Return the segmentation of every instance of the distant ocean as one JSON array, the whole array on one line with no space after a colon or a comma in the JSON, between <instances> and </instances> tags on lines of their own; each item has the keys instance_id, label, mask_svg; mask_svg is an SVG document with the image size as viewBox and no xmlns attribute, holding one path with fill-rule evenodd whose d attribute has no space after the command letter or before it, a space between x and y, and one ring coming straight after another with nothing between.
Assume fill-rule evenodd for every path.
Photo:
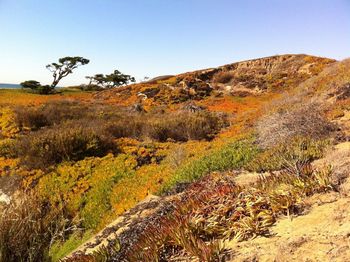
<instances>
[{"instance_id":1,"label":"distant ocean","mask_svg":"<svg viewBox=\"0 0 350 262\"><path fill-rule=\"evenodd\" d=\"M0 83L0 89L15 89L20 88L22 87L18 84L8 84Z\"/></svg>"},{"instance_id":2,"label":"distant ocean","mask_svg":"<svg viewBox=\"0 0 350 262\"><path fill-rule=\"evenodd\" d=\"M22 88L20 84L12 84L0 83L0 89L15 89ZM59 86L58 86L55 88L63 88Z\"/></svg>"}]
</instances>

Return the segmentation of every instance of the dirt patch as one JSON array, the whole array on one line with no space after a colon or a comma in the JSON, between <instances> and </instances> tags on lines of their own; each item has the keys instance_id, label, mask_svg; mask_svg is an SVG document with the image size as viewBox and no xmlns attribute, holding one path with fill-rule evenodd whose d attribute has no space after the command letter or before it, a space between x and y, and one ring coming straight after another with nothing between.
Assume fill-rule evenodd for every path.
<instances>
[{"instance_id":1,"label":"dirt patch","mask_svg":"<svg viewBox=\"0 0 350 262\"><path fill-rule=\"evenodd\" d=\"M286 218L279 221L272 229L274 236L269 238L261 237L248 241L239 243L233 241L226 245L233 250L234 258L230 261L349 261L350 257L350 217L347 215L350 211L350 198L341 198L334 202L315 207L306 215L297 217L292 219Z\"/></svg>"}]
</instances>

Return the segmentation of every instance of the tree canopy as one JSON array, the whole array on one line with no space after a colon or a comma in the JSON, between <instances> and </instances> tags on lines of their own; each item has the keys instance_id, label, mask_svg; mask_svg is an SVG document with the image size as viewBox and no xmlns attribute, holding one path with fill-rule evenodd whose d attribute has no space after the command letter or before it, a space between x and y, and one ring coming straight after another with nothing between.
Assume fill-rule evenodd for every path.
<instances>
[{"instance_id":1,"label":"tree canopy","mask_svg":"<svg viewBox=\"0 0 350 262\"><path fill-rule=\"evenodd\" d=\"M96 85L101 86L105 88L109 88L116 87L129 84L135 82L135 78L129 75L124 74L122 73L118 70L114 70L113 73L105 75L103 74L97 74L93 76L87 76L86 78L90 80L89 85Z\"/></svg>"}]
</instances>

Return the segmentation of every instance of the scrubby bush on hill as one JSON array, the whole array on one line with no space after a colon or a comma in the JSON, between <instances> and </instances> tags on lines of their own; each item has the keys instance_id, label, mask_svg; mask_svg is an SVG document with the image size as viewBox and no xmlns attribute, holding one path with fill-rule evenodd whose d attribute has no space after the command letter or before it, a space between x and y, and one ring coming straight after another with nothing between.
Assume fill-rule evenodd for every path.
<instances>
[{"instance_id":1,"label":"scrubby bush on hill","mask_svg":"<svg viewBox=\"0 0 350 262\"><path fill-rule=\"evenodd\" d=\"M163 142L170 140L177 141L200 140L210 140L219 132L221 128L227 125L227 121L225 116L220 116L216 114L208 112L198 112L194 113L181 112L177 113L167 113L160 115L152 115L142 114L144 115L132 114L126 115L106 125L108 130L115 138L128 137L139 139L149 138L156 141Z\"/></svg>"},{"instance_id":2,"label":"scrubby bush on hill","mask_svg":"<svg viewBox=\"0 0 350 262\"><path fill-rule=\"evenodd\" d=\"M0 157L10 158L14 158L16 155L16 153L14 149L15 145L15 140L11 139L2 139L4 140L0 140Z\"/></svg>"},{"instance_id":3,"label":"scrubby bush on hill","mask_svg":"<svg viewBox=\"0 0 350 262\"><path fill-rule=\"evenodd\" d=\"M39 109L32 108L26 107L20 107L15 109L16 117L15 122L18 127L22 130L37 130L43 127L51 125L50 124L46 115Z\"/></svg>"},{"instance_id":4,"label":"scrubby bush on hill","mask_svg":"<svg viewBox=\"0 0 350 262\"><path fill-rule=\"evenodd\" d=\"M290 108L283 109L283 108L272 114L262 118L257 125L257 129L259 140L259 144L264 148L270 147L280 143L285 142L295 137L308 137L312 139L318 139L327 138L336 127L326 119L320 106L316 104L301 104L292 109Z\"/></svg>"},{"instance_id":5,"label":"scrubby bush on hill","mask_svg":"<svg viewBox=\"0 0 350 262\"><path fill-rule=\"evenodd\" d=\"M194 113L182 111L159 114L131 112L108 105L97 105L92 108L79 103L67 102L52 102L39 107L16 107L10 114L12 121L10 127L15 130L17 134L22 134L15 146L15 151L23 163L30 168L44 168L65 161L76 161L88 156L103 156L110 150L116 149L113 139L126 138L133 138L139 141L150 139L161 142L166 142L167 140L184 142L190 140L210 140L224 127L228 125L226 115L204 111ZM9 129L8 120L4 125Z\"/></svg>"},{"instance_id":6,"label":"scrubby bush on hill","mask_svg":"<svg viewBox=\"0 0 350 262\"><path fill-rule=\"evenodd\" d=\"M211 80L215 83L227 84L228 83L234 78L234 73L229 71L220 71L213 76L213 80Z\"/></svg>"},{"instance_id":7,"label":"scrubby bush on hill","mask_svg":"<svg viewBox=\"0 0 350 262\"><path fill-rule=\"evenodd\" d=\"M49 252L50 245L55 239L64 238L67 233L71 233L75 226L69 223L65 216L63 209L60 207L53 207L40 201L36 195L32 194L26 194L22 193L16 196L16 201L12 201L9 205L5 206L0 215L0 261L7 262L25 262L50 261Z\"/></svg>"}]
</instances>

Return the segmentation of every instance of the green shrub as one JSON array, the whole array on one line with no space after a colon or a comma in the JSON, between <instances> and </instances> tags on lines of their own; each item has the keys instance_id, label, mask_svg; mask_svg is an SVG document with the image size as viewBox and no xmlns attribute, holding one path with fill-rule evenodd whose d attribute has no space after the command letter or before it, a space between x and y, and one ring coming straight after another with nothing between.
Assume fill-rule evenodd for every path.
<instances>
[{"instance_id":1,"label":"green shrub","mask_svg":"<svg viewBox=\"0 0 350 262\"><path fill-rule=\"evenodd\" d=\"M120 169L122 170L116 169L113 176L107 176L100 179L86 194L82 200L83 205L80 214L82 218L82 223L85 229L96 229L99 225L103 217L105 217L107 213L111 211L112 207L110 198L112 193L113 187L121 178L128 174L126 170Z\"/></svg>"},{"instance_id":2,"label":"green shrub","mask_svg":"<svg viewBox=\"0 0 350 262\"><path fill-rule=\"evenodd\" d=\"M49 252L52 262L57 262L65 256L77 248L86 241L92 236L92 231L88 231L83 234L79 233L81 232L76 232L71 235L65 242L61 243L62 242L57 242L52 245Z\"/></svg>"},{"instance_id":3,"label":"green shrub","mask_svg":"<svg viewBox=\"0 0 350 262\"><path fill-rule=\"evenodd\" d=\"M248 165L257 154L258 150L251 140L239 140L223 147L223 148L214 151L198 159L191 162L178 170L170 181L162 190L164 192L170 189L177 184L185 183L189 183L194 181L212 172L217 171L226 171L236 169L240 169Z\"/></svg>"},{"instance_id":4,"label":"green shrub","mask_svg":"<svg viewBox=\"0 0 350 262\"><path fill-rule=\"evenodd\" d=\"M40 82L33 80L29 80L21 83L19 84L23 87L21 88L26 88L31 89L32 92L35 93L47 95L48 94L55 93L55 92L54 88L48 85L41 85Z\"/></svg>"},{"instance_id":5,"label":"green shrub","mask_svg":"<svg viewBox=\"0 0 350 262\"><path fill-rule=\"evenodd\" d=\"M15 147L15 140L11 139L2 139L4 140L0 140L0 157L10 158L14 158L16 156Z\"/></svg>"},{"instance_id":6,"label":"green shrub","mask_svg":"<svg viewBox=\"0 0 350 262\"><path fill-rule=\"evenodd\" d=\"M249 170L258 172L273 171L279 170L290 167L292 165L296 165L303 162L309 162L322 157L327 146L331 144L329 140L316 140L306 137L296 137L290 141L283 143L278 144L271 148L265 150L261 150L257 156L251 161L247 167Z\"/></svg>"}]
</instances>

